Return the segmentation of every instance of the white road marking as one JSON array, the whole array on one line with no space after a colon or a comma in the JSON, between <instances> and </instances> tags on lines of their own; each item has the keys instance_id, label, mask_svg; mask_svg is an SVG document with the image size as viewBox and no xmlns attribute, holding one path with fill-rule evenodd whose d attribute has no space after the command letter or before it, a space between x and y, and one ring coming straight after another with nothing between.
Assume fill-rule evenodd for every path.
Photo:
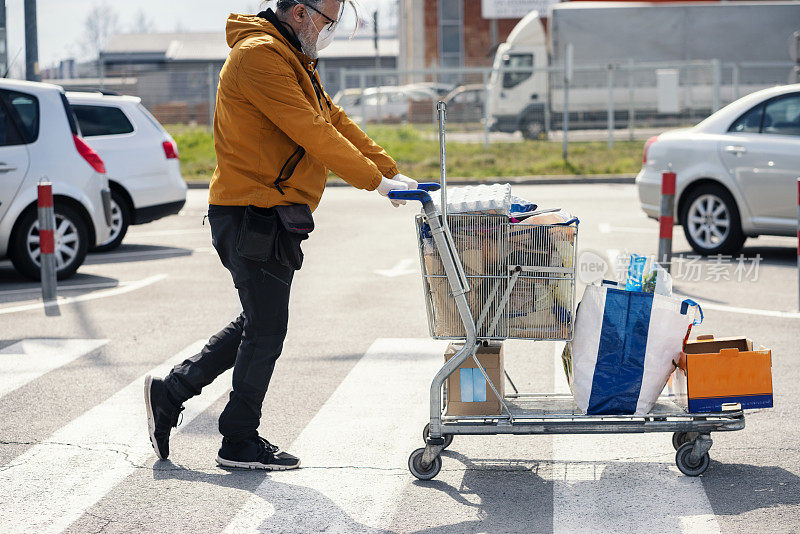
<instances>
[{"instance_id":1,"label":"white road marking","mask_svg":"<svg viewBox=\"0 0 800 534\"><path fill-rule=\"evenodd\" d=\"M411 258L401 260L401 261L391 269L387 270L375 270L374 272L379 275L391 278L418 273L420 268L414 268L417 261Z\"/></svg>"},{"instance_id":2,"label":"white road marking","mask_svg":"<svg viewBox=\"0 0 800 534\"><path fill-rule=\"evenodd\" d=\"M768 310L730 306L704 302L701 298L695 297L689 297L699 302L703 310L714 310L723 312L779 318L800 319L800 313L796 312L789 312Z\"/></svg>"},{"instance_id":3,"label":"white road marking","mask_svg":"<svg viewBox=\"0 0 800 534\"><path fill-rule=\"evenodd\" d=\"M40 302L15 306L0 308L0 315L3 315L59 306L111 297L128 293L148 286L168 278L166 274L160 274L148 277L138 281L126 283L127 285L95 293L73 297L60 297L55 301L49 301L45 303Z\"/></svg>"},{"instance_id":4,"label":"white road marking","mask_svg":"<svg viewBox=\"0 0 800 534\"><path fill-rule=\"evenodd\" d=\"M67 364L76 359L91 352L108 343L108 339L26 339L0 350L0 398L52 370Z\"/></svg>"},{"instance_id":5,"label":"white road marking","mask_svg":"<svg viewBox=\"0 0 800 534\"><path fill-rule=\"evenodd\" d=\"M35 532L40 533L61 532L144 462L155 457L149 441L143 397L144 374L102 403L96 406L54 433L51 437L30 449L0 469L0 501L3 505L0 521L0 533ZM202 395L188 402L183 416L183 424L173 431L173 436L229 390L230 370L204 390ZM148 373L162 377L177 363L200 350L206 341L202 340L191 345Z\"/></svg>"},{"instance_id":6,"label":"white road marking","mask_svg":"<svg viewBox=\"0 0 800 534\"><path fill-rule=\"evenodd\" d=\"M446 343L419 339L378 339L370 348L306 427L288 451L301 457L303 467L297 471L271 474L257 489L226 529L225 533L275 532L296 527L306 532L350 532L373 528L380 529L388 523L403 489L412 479L407 467L407 458L413 450L422 446L421 431L428 417L430 383L436 371L441 367Z\"/></svg>"},{"instance_id":7,"label":"white road marking","mask_svg":"<svg viewBox=\"0 0 800 534\"><path fill-rule=\"evenodd\" d=\"M670 441L670 433L619 435L554 435L553 534L611 532L705 533L719 533L720 529L700 479L687 477L680 473L674 465L674 453ZM569 392L561 361L564 343L556 343L553 357L555 391L562 393Z\"/></svg>"},{"instance_id":8,"label":"white road marking","mask_svg":"<svg viewBox=\"0 0 800 534\"><path fill-rule=\"evenodd\" d=\"M610 234L627 233L651 235L657 234L658 230L657 225L650 229L639 227L623 227L613 226L607 223L600 223L597 228L601 234Z\"/></svg>"}]
</instances>

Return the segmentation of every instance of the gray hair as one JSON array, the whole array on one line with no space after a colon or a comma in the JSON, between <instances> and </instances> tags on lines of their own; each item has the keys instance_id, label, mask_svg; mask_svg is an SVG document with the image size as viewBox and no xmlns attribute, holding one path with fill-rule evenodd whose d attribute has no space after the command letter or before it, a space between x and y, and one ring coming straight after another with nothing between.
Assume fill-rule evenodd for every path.
<instances>
[{"instance_id":1,"label":"gray hair","mask_svg":"<svg viewBox=\"0 0 800 534\"><path fill-rule=\"evenodd\" d=\"M323 2L323 0L277 0L276 12L280 13L284 13L297 5L307 4L313 7L319 7ZM357 0L337 0L342 4L350 7L353 11L356 21L358 21L360 16L360 9Z\"/></svg>"}]
</instances>

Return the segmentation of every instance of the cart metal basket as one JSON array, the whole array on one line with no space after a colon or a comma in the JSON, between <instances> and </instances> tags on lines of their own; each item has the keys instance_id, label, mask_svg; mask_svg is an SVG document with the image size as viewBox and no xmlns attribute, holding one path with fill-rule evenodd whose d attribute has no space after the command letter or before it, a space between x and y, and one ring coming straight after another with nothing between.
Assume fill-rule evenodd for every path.
<instances>
[{"instance_id":1,"label":"cart metal basket","mask_svg":"<svg viewBox=\"0 0 800 534\"><path fill-rule=\"evenodd\" d=\"M408 463L411 474L422 480L431 480L441 469L441 452L451 444L455 435L520 434L574 434L672 432L678 468L687 476L698 476L709 466L710 432L741 430L745 425L744 413L737 404L720 413L688 414L668 398L662 398L647 415L583 415L577 408L571 396L556 394L520 393L506 374L514 393L502 395L476 356L479 345L490 340L521 339L567 341L572 338L574 316L577 221L562 225L537 226L512 223L507 217L492 215L448 215L446 193L445 104L439 101L441 184L421 184L416 191L392 191L389 198L422 202L422 213L416 220L430 332L434 338L464 340L457 353L445 363L433 379L430 390L430 421L423 431L425 446L412 452ZM501 404L501 413L488 416L449 415L445 413L447 399L446 380L470 357ZM428 192L442 189L441 212L436 207Z\"/></svg>"},{"instance_id":2,"label":"cart metal basket","mask_svg":"<svg viewBox=\"0 0 800 534\"><path fill-rule=\"evenodd\" d=\"M571 340L575 291L576 246L578 230L578 220L561 225L538 225L512 222L508 217L493 215L474 215L454 214L448 216L448 224L456 251L461 259L469 289L467 299L479 340L520 339ZM442 258L437 248L426 215L420 215L416 218L424 292L431 336L436 339L464 339L466 332L450 289Z\"/></svg>"}]
</instances>

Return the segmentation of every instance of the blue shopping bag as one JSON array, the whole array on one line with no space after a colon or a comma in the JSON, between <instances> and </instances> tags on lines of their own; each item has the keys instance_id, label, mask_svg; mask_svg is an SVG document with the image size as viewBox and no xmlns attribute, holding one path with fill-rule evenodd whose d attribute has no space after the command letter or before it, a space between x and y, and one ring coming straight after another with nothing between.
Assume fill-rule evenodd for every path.
<instances>
[{"instance_id":1,"label":"blue shopping bag","mask_svg":"<svg viewBox=\"0 0 800 534\"><path fill-rule=\"evenodd\" d=\"M652 409L673 370L690 327L694 324L698 305L692 301L645 293L591 285L587 287L576 317L574 338L571 344L570 383L576 403L581 410L588 414L646 414Z\"/></svg>"}]
</instances>

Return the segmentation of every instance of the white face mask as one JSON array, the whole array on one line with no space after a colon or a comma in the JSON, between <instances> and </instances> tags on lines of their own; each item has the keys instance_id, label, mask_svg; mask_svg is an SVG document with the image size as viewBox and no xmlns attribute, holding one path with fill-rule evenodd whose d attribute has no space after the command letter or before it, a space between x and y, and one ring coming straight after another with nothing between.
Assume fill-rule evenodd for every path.
<instances>
[{"instance_id":1,"label":"white face mask","mask_svg":"<svg viewBox=\"0 0 800 534\"><path fill-rule=\"evenodd\" d=\"M318 52L330 45L334 38L335 34L335 28L331 30L330 26L326 24L321 31L317 27L312 18L312 23L317 31L318 33L316 45L316 51Z\"/></svg>"}]
</instances>

